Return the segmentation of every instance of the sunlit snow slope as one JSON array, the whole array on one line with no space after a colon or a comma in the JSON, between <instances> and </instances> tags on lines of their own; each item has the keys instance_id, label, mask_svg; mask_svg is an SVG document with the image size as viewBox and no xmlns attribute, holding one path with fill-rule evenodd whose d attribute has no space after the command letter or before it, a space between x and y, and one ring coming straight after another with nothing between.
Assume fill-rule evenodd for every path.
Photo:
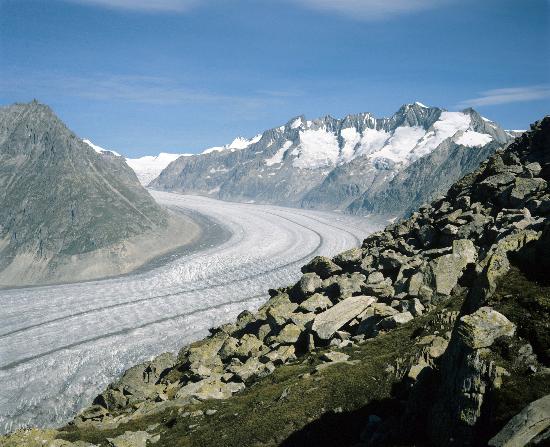
<instances>
[{"instance_id":1,"label":"sunlit snow slope","mask_svg":"<svg viewBox=\"0 0 550 447\"><path fill-rule=\"evenodd\" d=\"M220 245L184 256L152 270L123 277L85 283L0 291L0 429L5 432L24 425L52 425L67 421L125 369L162 352L176 350L186 343L204 336L209 328L231 319L243 310L254 308L267 299L267 288L293 283L299 276L301 266L314 256L320 254L330 255L359 244L366 235L381 226L364 218L321 212L278 207L229 203L206 198L157 192L153 192L155 199L173 209L193 210L221 223L231 231L232 236Z\"/></svg>"}]
</instances>

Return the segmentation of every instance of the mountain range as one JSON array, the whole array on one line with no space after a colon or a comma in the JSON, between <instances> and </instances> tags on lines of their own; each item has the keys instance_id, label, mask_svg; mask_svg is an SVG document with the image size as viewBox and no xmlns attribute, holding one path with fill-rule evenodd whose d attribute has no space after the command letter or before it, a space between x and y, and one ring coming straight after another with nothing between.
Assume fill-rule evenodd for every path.
<instances>
[{"instance_id":1,"label":"mountain range","mask_svg":"<svg viewBox=\"0 0 550 447\"><path fill-rule=\"evenodd\" d=\"M311 121L302 116L291 119L284 125L266 131L251 139L238 138L228 145L208 149L197 155L180 157L170 163L150 185L154 189L205 195L223 200L277 204L287 206L336 210L362 214L375 212L392 216L401 215L447 190L454 181L474 169L491 154L517 136L470 109L454 112L417 103L404 105L389 118L377 118L369 113L349 115L341 120L328 116Z\"/></svg>"}]
</instances>

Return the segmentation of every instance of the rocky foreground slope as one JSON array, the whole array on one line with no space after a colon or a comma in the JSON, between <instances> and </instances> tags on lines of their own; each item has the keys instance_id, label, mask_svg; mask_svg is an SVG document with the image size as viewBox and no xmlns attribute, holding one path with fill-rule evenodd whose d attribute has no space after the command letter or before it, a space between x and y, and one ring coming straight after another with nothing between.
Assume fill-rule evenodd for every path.
<instances>
[{"instance_id":1,"label":"rocky foreground slope","mask_svg":"<svg viewBox=\"0 0 550 447\"><path fill-rule=\"evenodd\" d=\"M159 235L170 226L177 235L176 225L166 211L162 209L139 183L135 175L122 158L109 151L97 152L68 129L48 106L33 101L27 104L17 104L0 108L0 287L53 282L73 281L121 273L127 271L167 245ZM190 224L188 231L196 231L194 224Z\"/></svg>"},{"instance_id":2,"label":"rocky foreground slope","mask_svg":"<svg viewBox=\"0 0 550 447\"><path fill-rule=\"evenodd\" d=\"M312 121L306 120L303 116L292 119L285 125L266 131L250 140L238 139L226 146L207 150L201 154L179 158L165 168L151 186L158 189L198 194L231 201L267 203L298 207L345 210L359 214L376 213L393 217L400 216L445 191L458 179L475 168L497 149L513 139L512 135L470 108L456 113L414 102L403 106L389 118L377 118L369 113L357 114L338 119L328 116Z\"/></svg>"},{"instance_id":3,"label":"rocky foreground slope","mask_svg":"<svg viewBox=\"0 0 550 447\"><path fill-rule=\"evenodd\" d=\"M550 186L550 117L546 117L504 150L500 150L474 172L452 186L446 196L420 208L412 216L366 238L362 246L329 258L318 257L302 268L303 277L291 287L270 291L271 298L256 313L243 312L236 321L211 330L210 337L182 348L177 357L169 352L127 371L67 426L57 430L26 430L2 439L0 445L105 446L318 446L404 446L411 445L460 446L508 446L543 445L550 440Z\"/></svg>"}]
</instances>

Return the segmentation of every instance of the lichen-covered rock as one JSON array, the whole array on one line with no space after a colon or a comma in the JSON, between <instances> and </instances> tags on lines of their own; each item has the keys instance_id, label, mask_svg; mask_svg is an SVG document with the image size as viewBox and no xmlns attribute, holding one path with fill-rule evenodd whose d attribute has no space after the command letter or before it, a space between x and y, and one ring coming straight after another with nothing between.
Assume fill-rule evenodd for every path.
<instances>
[{"instance_id":1,"label":"lichen-covered rock","mask_svg":"<svg viewBox=\"0 0 550 447\"><path fill-rule=\"evenodd\" d=\"M366 308L376 301L375 298L368 296L355 296L346 299L338 303L329 309L320 314L318 314L313 322L312 330L321 340L329 340L334 334L338 330L358 315L362 313Z\"/></svg>"},{"instance_id":2,"label":"lichen-covered rock","mask_svg":"<svg viewBox=\"0 0 550 447\"><path fill-rule=\"evenodd\" d=\"M306 297L312 294L318 289L322 286L322 281L320 277L315 273L305 273L301 278L297 284L297 288L300 294L304 297Z\"/></svg>"},{"instance_id":3,"label":"lichen-covered rock","mask_svg":"<svg viewBox=\"0 0 550 447\"><path fill-rule=\"evenodd\" d=\"M337 300L345 299L351 296L355 293L360 293L365 286L364 282L366 278L363 274L355 272L353 273L333 276L323 281L323 286L329 296L333 297Z\"/></svg>"},{"instance_id":4,"label":"lichen-covered rock","mask_svg":"<svg viewBox=\"0 0 550 447\"><path fill-rule=\"evenodd\" d=\"M295 324L291 323L285 325L277 336L274 337L273 341L277 343L284 344L293 344L297 342L302 332L301 328Z\"/></svg>"},{"instance_id":5,"label":"lichen-covered rock","mask_svg":"<svg viewBox=\"0 0 550 447\"><path fill-rule=\"evenodd\" d=\"M233 389L231 385L222 382L219 377L210 377L197 382L191 382L179 389L175 396L176 399L189 399L190 402L194 399L200 400L215 399L225 399L231 396L233 392Z\"/></svg>"},{"instance_id":6,"label":"lichen-covered rock","mask_svg":"<svg viewBox=\"0 0 550 447\"><path fill-rule=\"evenodd\" d=\"M322 279L326 279L334 275L341 273L342 271L341 267L340 267L327 257L321 256L316 256L307 264L301 268L302 273L316 273Z\"/></svg>"},{"instance_id":7,"label":"lichen-covered rock","mask_svg":"<svg viewBox=\"0 0 550 447\"><path fill-rule=\"evenodd\" d=\"M326 296L322 294L316 293L300 304L299 309L306 312L312 312L316 313L327 309L333 305L332 301Z\"/></svg>"},{"instance_id":8,"label":"lichen-covered rock","mask_svg":"<svg viewBox=\"0 0 550 447\"><path fill-rule=\"evenodd\" d=\"M433 278L435 290L438 294L445 295L449 295L453 289L457 284L459 279L467 265L475 262L477 256L475 248L471 240L455 240L453 243L453 249L452 253L441 256L433 260L429 264Z\"/></svg>"},{"instance_id":9,"label":"lichen-covered rock","mask_svg":"<svg viewBox=\"0 0 550 447\"><path fill-rule=\"evenodd\" d=\"M491 346L498 337L505 336L513 336L515 331L515 325L511 322L502 314L489 307L482 307L472 314L463 316L458 327L458 331L463 342L472 349L478 349Z\"/></svg>"}]
</instances>

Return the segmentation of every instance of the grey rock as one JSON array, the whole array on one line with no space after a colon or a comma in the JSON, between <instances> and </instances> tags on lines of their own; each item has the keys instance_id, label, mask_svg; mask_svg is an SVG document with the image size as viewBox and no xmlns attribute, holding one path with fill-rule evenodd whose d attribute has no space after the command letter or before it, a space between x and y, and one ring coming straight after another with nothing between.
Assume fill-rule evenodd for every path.
<instances>
[{"instance_id":1,"label":"grey rock","mask_svg":"<svg viewBox=\"0 0 550 447\"><path fill-rule=\"evenodd\" d=\"M331 351L324 353L321 357L322 360L328 362L343 362L348 360L350 356L346 354L341 352L335 351Z\"/></svg>"},{"instance_id":2,"label":"grey rock","mask_svg":"<svg viewBox=\"0 0 550 447\"><path fill-rule=\"evenodd\" d=\"M400 325L404 324L414 319L413 315L409 311L405 311L382 319L378 324L378 327L382 329L387 330L393 329Z\"/></svg>"},{"instance_id":3,"label":"grey rock","mask_svg":"<svg viewBox=\"0 0 550 447\"><path fill-rule=\"evenodd\" d=\"M482 307L472 314L463 316L458 327L458 331L463 342L472 349L478 349L488 347L492 345L496 339L502 336L513 336L515 332L515 325L509 321L506 317L493 309L489 307Z\"/></svg>"},{"instance_id":4,"label":"grey rock","mask_svg":"<svg viewBox=\"0 0 550 447\"><path fill-rule=\"evenodd\" d=\"M519 413L510 420L501 431L490 440L488 445L492 447L523 447L550 427L550 395L546 395L528 405Z\"/></svg>"},{"instance_id":5,"label":"grey rock","mask_svg":"<svg viewBox=\"0 0 550 447\"><path fill-rule=\"evenodd\" d=\"M302 273L315 273L321 277L322 279L326 279L334 275L341 273L342 269L330 259L322 256L316 256L307 264L301 268Z\"/></svg>"},{"instance_id":6,"label":"grey rock","mask_svg":"<svg viewBox=\"0 0 550 447\"><path fill-rule=\"evenodd\" d=\"M362 313L368 306L375 302L375 298L367 296L355 296L346 299L338 303L331 308L316 316L312 326L312 330L321 340L329 340L334 334L338 330L358 315Z\"/></svg>"},{"instance_id":7,"label":"grey rock","mask_svg":"<svg viewBox=\"0 0 550 447\"><path fill-rule=\"evenodd\" d=\"M315 273L305 273L299 281L297 285L298 289L302 296L306 297L314 293L318 289L322 286L322 281L320 277Z\"/></svg>"},{"instance_id":8,"label":"grey rock","mask_svg":"<svg viewBox=\"0 0 550 447\"><path fill-rule=\"evenodd\" d=\"M326 296L318 293L313 295L304 301L300 304L299 309L306 312L312 312L316 313L327 309L333 305L332 301Z\"/></svg>"}]
</instances>

